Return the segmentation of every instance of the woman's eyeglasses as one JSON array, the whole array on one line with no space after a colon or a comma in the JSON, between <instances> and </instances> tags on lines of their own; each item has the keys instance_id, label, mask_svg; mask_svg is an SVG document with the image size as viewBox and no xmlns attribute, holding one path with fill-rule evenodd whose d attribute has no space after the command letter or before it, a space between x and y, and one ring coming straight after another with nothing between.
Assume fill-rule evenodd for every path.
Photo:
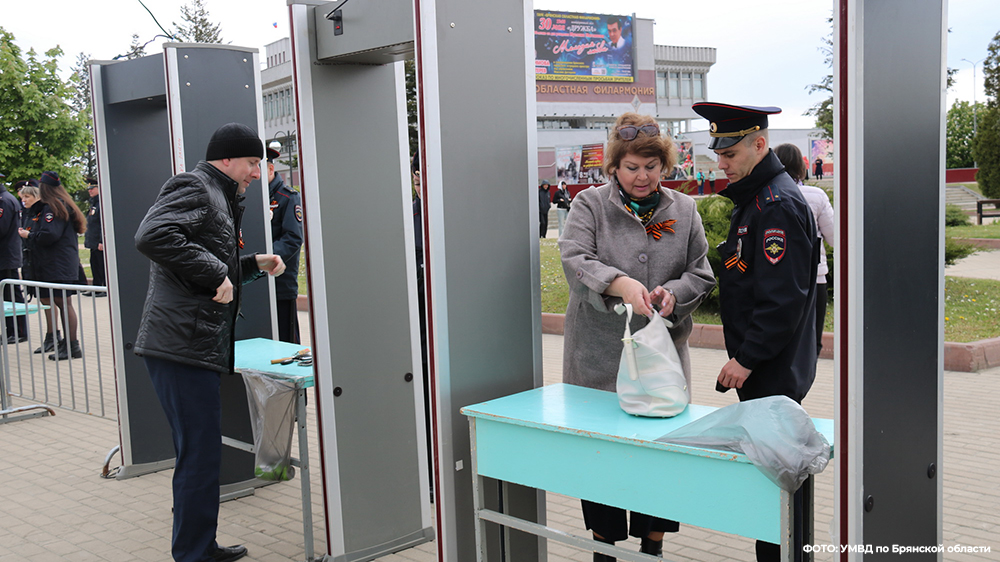
<instances>
[{"instance_id":1,"label":"woman's eyeglasses","mask_svg":"<svg viewBox=\"0 0 1000 562\"><path fill-rule=\"evenodd\" d=\"M630 141L636 138L639 132L643 133L647 136L659 136L660 131L657 125L652 124L639 127L629 125L620 127L616 130L621 140Z\"/></svg>"}]
</instances>

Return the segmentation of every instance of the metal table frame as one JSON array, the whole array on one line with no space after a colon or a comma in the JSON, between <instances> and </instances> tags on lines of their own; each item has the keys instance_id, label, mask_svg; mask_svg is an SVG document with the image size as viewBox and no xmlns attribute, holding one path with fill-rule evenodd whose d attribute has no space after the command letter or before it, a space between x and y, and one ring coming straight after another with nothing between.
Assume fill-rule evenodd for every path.
<instances>
[{"instance_id":1,"label":"metal table frame","mask_svg":"<svg viewBox=\"0 0 1000 562\"><path fill-rule=\"evenodd\" d=\"M624 413L617 404L617 394L570 385L555 384L463 408L470 421L478 562L487 560L485 540L487 521L502 526L506 538L509 528L633 562L651 562L659 558L602 543L484 507L483 479L488 478L553 492L628 509L723 532L781 544L783 560L792 560L792 495L771 482L742 454L656 442L657 438L717 409L693 404L681 415L668 419L638 418ZM814 420L818 430L832 443L834 430L832 420ZM812 479L803 484L807 507L804 515L811 521ZM811 544L808 535L803 544Z\"/></svg>"},{"instance_id":2,"label":"metal table frame","mask_svg":"<svg viewBox=\"0 0 1000 562\"><path fill-rule=\"evenodd\" d=\"M293 356L296 352L302 349L302 345L259 338L236 341L235 360L235 371L240 372L244 369L252 369L273 378L294 383L297 393L295 410L298 439L299 459L291 458L292 466L298 467L302 501L304 548L307 562L315 561L312 508L306 409L307 404L306 389L314 386L313 368L299 366L296 362L290 365L270 364L271 359ZM254 453L254 445L223 437L224 443Z\"/></svg>"},{"instance_id":3,"label":"metal table frame","mask_svg":"<svg viewBox=\"0 0 1000 562\"><path fill-rule=\"evenodd\" d=\"M55 413L53 408L44 404L34 404L13 408L8 397L10 381L10 360L7 339L8 335L5 323L0 328L0 347L2 347L3 373L0 373L0 424L31 418L49 415L54 417ZM19 302L3 301L4 317L22 316L49 309L49 306L42 305L37 301L33 304Z\"/></svg>"}]
</instances>

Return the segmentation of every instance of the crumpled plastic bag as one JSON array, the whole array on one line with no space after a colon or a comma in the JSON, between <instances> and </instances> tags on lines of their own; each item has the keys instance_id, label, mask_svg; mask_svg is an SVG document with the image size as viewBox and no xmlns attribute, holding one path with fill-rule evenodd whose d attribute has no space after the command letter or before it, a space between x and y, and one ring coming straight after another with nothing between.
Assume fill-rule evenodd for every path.
<instances>
[{"instance_id":1,"label":"crumpled plastic bag","mask_svg":"<svg viewBox=\"0 0 1000 562\"><path fill-rule=\"evenodd\" d=\"M247 391L249 410L255 445L255 477L271 481L286 481L294 478L294 468L291 464L291 448L294 423L294 410L297 393L293 382L275 379L254 370L244 369L242 373Z\"/></svg>"},{"instance_id":2,"label":"crumpled plastic bag","mask_svg":"<svg viewBox=\"0 0 1000 562\"><path fill-rule=\"evenodd\" d=\"M773 482L788 492L795 492L810 474L818 474L825 469L831 456L831 447L823 435L817 431L810 417L800 405L786 396L773 396L737 403L720 409L661 437L656 441L742 453Z\"/></svg>"}]
</instances>

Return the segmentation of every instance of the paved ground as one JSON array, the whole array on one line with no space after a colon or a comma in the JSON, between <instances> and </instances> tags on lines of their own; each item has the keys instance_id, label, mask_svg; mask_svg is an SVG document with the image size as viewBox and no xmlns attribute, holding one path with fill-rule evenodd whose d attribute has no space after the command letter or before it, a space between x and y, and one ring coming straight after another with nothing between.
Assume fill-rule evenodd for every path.
<instances>
[{"instance_id":1,"label":"paved ground","mask_svg":"<svg viewBox=\"0 0 1000 562\"><path fill-rule=\"evenodd\" d=\"M92 412L87 414L59 409L56 416L0 424L0 562L118 561L169 561L170 510L170 470L125 480L109 480L98 477L105 457L119 439L109 352L97 357L88 352L86 363L76 363L72 380L64 368L30 353L38 341L35 333L32 342L11 350L13 391L29 391L34 380L38 397L48 387L50 403L62 396L63 405ZM976 373L944 372L943 532L945 545L989 546L992 552L976 554L944 553L944 560L1000 560L1000 421L995 397L1000 395L1000 367ZM222 504L219 537L223 544L244 543L250 548L249 560L268 562L304 560L299 485L295 480L258 489L255 495ZM665 557L679 561L753 561L751 541L685 525L679 534L666 540ZM712 392L714 378L726 358L724 352L692 348L695 402L717 406L731 404L736 397ZM820 359L817 382L803 406L815 417L834 417L833 361ZM316 552L326 552L314 403L311 399L309 414ZM832 466L817 478L816 530L818 543L830 544L835 471ZM108 324L105 299L83 299L81 315L85 341L107 344ZM550 494L546 500L550 525L582 534L578 500ZM948 269L948 275L1000 278L1000 252L979 253ZM559 382L562 362L562 336L544 335L543 340L544 383ZM434 543L429 543L382 558L380 562L431 562L436 560ZM589 553L550 543L548 560L553 562L590 561ZM14 397L14 406L24 406L30 401ZM832 555L822 554L816 560L834 560ZM302 312L301 326L309 326ZM40 330L33 320L32 331Z\"/></svg>"}]
</instances>

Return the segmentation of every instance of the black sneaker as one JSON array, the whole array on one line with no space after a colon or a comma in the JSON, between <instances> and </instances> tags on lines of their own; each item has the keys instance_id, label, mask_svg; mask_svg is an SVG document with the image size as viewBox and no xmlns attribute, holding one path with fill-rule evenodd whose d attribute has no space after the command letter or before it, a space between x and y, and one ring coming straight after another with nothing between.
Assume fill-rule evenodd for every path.
<instances>
[{"instance_id":1,"label":"black sneaker","mask_svg":"<svg viewBox=\"0 0 1000 562\"><path fill-rule=\"evenodd\" d=\"M12 334L8 336L7 341L8 344L14 344L24 342L28 340L28 336L23 331L16 336Z\"/></svg>"},{"instance_id":2,"label":"black sneaker","mask_svg":"<svg viewBox=\"0 0 1000 562\"><path fill-rule=\"evenodd\" d=\"M71 341L67 347L67 341L64 339L59 342L57 353L48 356L48 360L64 360L68 359L70 355L74 358L82 358L82 351L77 340Z\"/></svg>"}]
</instances>

